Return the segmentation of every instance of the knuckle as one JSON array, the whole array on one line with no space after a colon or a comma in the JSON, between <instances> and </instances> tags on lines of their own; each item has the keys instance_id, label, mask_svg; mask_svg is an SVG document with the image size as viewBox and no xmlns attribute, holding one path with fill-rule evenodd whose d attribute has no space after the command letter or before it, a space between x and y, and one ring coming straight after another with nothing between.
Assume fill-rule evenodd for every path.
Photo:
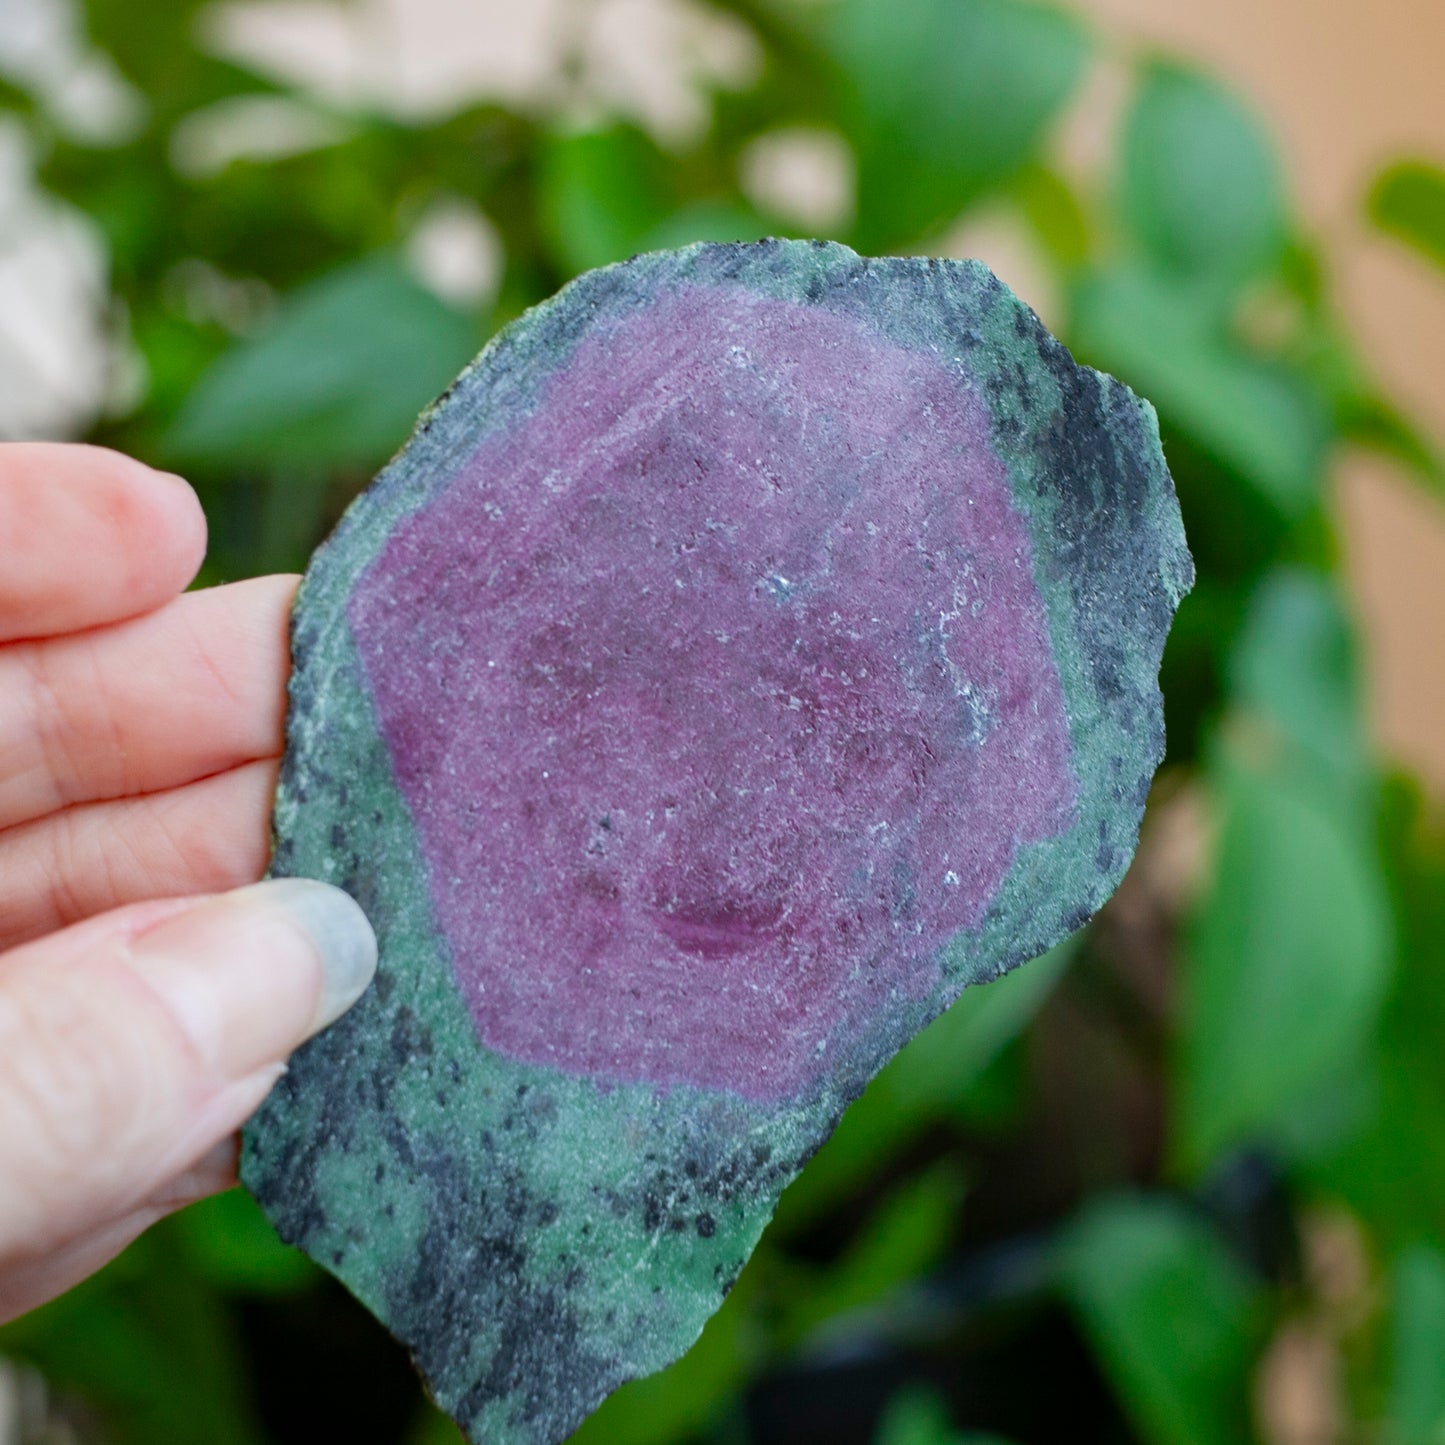
<instances>
[{"instance_id":1,"label":"knuckle","mask_svg":"<svg viewBox=\"0 0 1445 1445\"><path fill-rule=\"evenodd\" d=\"M68 800L74 764L69 745L70 731L60 689L53 676L50 655L44 647L36 644L26 644L16 650L15 657L23 665L26 675L25 695L29 702L29 725L41 766L51 781L55 803L62 806Z\"/></svg>"},{"instance_id":2,"label":"knuckle","mask_svg":"<svg viewBox=\"0 0 1445 1445\"><path fill-rule=\"evenodd\" d=\"M58 806L66 806L85 796L122 794L130 790L129 763L131 755L120 721L122 705L116 694L116 679L103 663L103 651L92 638L81 636L32 645L28 663L34 730L42 762L51 777Z\"/></svg>"},{"instance_id":3,"label":"knuckle","mask_svg":"<svg viewBox=\"0 0 1445 1445\"><path fill-rule=\"evenodd\" d=\"M110 891L109 864L105 857L94 858L93 842L83 825L83 813L68 810L57 815L42 826L49 862L43 873L47 907L52 926L63 926L83 918L95 910L93 904L96 897L106 898Z\"/></svg>"},{"instance_id":4,"label":"knuckle","mask_svg":"<svg viewBox=\"0 0 1445 1445\"><path fill-rule=\"evenodd\" d=\"M269 845L266 823L269 797L256 788L254 798L240 788L241 773L199 783L192 792L180 793L154 810L154 850L172 860L176 871L175 886L186 891L223 891L252 882L264 871Z\"/></svg>"}]
</instances>

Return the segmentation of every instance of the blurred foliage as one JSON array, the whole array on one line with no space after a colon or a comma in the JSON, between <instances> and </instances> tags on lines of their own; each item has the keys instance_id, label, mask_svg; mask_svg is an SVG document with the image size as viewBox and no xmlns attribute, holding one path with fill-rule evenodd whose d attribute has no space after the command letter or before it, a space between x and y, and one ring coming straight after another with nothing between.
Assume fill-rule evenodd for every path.
<instances>
[{"instance_id":1,"label":"blurred foliage","mask_svg":"<svg viewBox=\"0 0 1445 1445\"><path fill-rule=\"evenodd\" d=\"M1378 178L1369 200L1371 216L1381 228L1411 245L1439 266L1445 269L1445 169L1424 162L1406 160L1390 166Z\"/></svg>"},{"instance_id":2,"label":"blurred foliage","mask_svg":"<svg viewBox=\"0 0 1445 1445\"><path fill-rule=\"evenodd\" d=\"M1396 1262L1392 1283L1392 1360L1389 1418L1395 1438L1403 1445L1424 1445L1440 1439L1445 1429L1445 1255L1435 1248L1419 1244L1404 1252Z\"/></svg>"},{"instance_id":3,"label":"blurred foliage","mask_svg":"<svg viewBox=\"0 0 1445 1445\"><path fill-rule=\"evenodd\" d=\"M696 1347L670 1371L621 1389L577 1437L601 1445L877 1441L884 1445L1269 1441L1276 1345L1303 1329L1324 1342L1304 1388L1336 1415L1329 1438L1415 1445L1445 1437L1445 817L1370 752L1328 482L1342 448L1373 447L1441 491L1439 452L1375 386L1340 320L1323 260L1295 217L1276 148L1248 106L1209 76L1168 59L1113 56L1073 13L1024 0L714 0L757 37L763 65L741 89L716 91L700 133L662 138L604 105L471 106L414 122L300 93L206 51L197 0L87 0L88 33L145 100L144 124L106 144L76 136L17 84L0 97L28 129L41 185L90 217L109 250L114 322L145 380L137 396L96 423L90 437L191 474L212 517L211 581L299 565L428 401L496 328L582 270L652 246L798 232L786 194L747 182L758 139L818 130L844 142L855 166L834 234L864 250L939 251L975 215L1010 215L1058 290L1048 319L1081 358L1112 370L1155 401L1201 574L1164 659L1170 741L1135 874L1083 936L997 984L971 992L883 1072L784 1199L772 1230ZM92 1282L0 1333L0 1349L40 1366L81 1439L140 1445L333 1439L442 1445L456 1433L426 1405L402 1355L332 1282L276 1242L249 1200L236 1193L166 1221ZM185 165L181 138L227 103L281 99L326 122L297 154ZM1445 267L1445 172L1414 158L1387 169L1366 202L1375 223ZM418 239L437 204L484 215L505 259L493 286L446 287L418 263ZM1096 64L1132 66L1133 88L1102 170L1070 170L1056 138Z\"/></svg>"},{"instance_id":4,"label":"blurred foliage","mask_svg":"<svg viewBox=\"0 0 1445 1445\"><path fill-rule=\"evenodd\" d=\"M1168 1445L1232 1445L1248 1437L1248 1402L1244 1385L1257 1322L1260 1289L1209 1223L1186 1212L1179 1203L1157 1196L1105 1196L1088 1203L1064 1237L1062 1277L1086 1330L1117 1382L1144 1438Z\"/></svg>"}]
</instances>

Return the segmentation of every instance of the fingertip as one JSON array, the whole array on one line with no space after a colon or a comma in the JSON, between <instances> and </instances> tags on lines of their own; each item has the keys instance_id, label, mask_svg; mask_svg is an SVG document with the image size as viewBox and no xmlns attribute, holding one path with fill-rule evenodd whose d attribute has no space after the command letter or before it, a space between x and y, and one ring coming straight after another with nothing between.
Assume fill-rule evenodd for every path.
<instances>
[{"instance_id":1,"label":"fingertip","mask_svg":"<svg viewBox=\"0 0 1445 1445\"><path fill-rule=\"evenodd\" d=\"M186 479L175 473L152 469L136 462L147 472L147 484L154 489L160 514L167 520L169 542L168 551L174 561L176 581L174 591L180 592L194 580L205 558L208 546L208 520L198 495L193 487Z\"/></svg>"},{"instance_id":2,"label":"fingertip","mask_svg":"<svg viewBox=\"0 0 1445 1445\"><path fill-rule=\"evenodd\" d=\"M187 480L175 473L158 470L129 455L102 447L88 446L83 449L90 455L97 506L111 535L123 545L143 536L151 540L150 548L129 547L125 555L131 566L122 588L128 597L152 599L155 606L184 590L194 580L204 560L208 542L208 523L198 495Z\"/></svg>"},{"instance_id":3,"label":"fingertip","mask_svg":"<svg viewBox=\"0 0 1445 1445\"><path fill-rule=\"evenodd\" d=\"M378 955L376 936L360 905L340 888L308 879L275 879L212 896L191 909L134 938L130 951L131 962L180 1026L192 1052L213 1078L239 1079L281 1062L299 1045L334 1022L362 995L375 974Z\"/></svg>"},{"instance_id":4,"label":"fingertip","mask_svg":"<svg viewBox=\"0 0 1445 1445\"><path fill-rule=\"evenodd\" d=\"M0 445L0 546L9 560L0 581L0 641L47 636L98 626L154 609L184 589L197 574L207 547L207 518L193 489L182 479L107 448L80 444L18 443Z\"/></svg>"},{"instance_id":5,"label":"fingertip","mask_svg":"<svg viewBox=\"0 0 1445 1445\"><path fill-rule=\"evenodd\" d=\"M285 915L310 943L322 966L322 986L311 1024L312 1033L326 1029L355 1004L373 980L378 962L378 942L372 925L356 899L334 885L304 878L273 878L231 893L230 901L249 907L258 905Z\"/></svg>"}]
</instances>

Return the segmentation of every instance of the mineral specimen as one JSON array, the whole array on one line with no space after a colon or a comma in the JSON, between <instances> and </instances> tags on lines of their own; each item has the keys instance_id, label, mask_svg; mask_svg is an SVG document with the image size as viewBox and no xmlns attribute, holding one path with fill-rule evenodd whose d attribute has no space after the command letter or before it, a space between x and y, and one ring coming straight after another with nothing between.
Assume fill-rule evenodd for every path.
<instances>
[{"instance_id":1,"label":"mineral specimen","mask_svg":"<svg viewBox=\"0 0 1445 1445\"><path fill-rule=\"evenodd\" d=\"M879 1066L960 992L1034 956L1086 921L1123 876L1163 740L1157 666L1173 611L1193 576L1152 410L1120 384L1077 365L1028 309L977 263L861 258L836 244L768 242L655 254L584 276L496 338L317 553L296 603L288 747L276 804L274 871L337 881L362 901L383 944L378 982L352 1014L304 1049L246 1133L242 1175L281 1232L341 1277L411 1350L437 1399L473 1440L541 1445L564 1438L610 1390L679 1356L735 1280L782 1190Z\"/></svg>"}]
</instances>

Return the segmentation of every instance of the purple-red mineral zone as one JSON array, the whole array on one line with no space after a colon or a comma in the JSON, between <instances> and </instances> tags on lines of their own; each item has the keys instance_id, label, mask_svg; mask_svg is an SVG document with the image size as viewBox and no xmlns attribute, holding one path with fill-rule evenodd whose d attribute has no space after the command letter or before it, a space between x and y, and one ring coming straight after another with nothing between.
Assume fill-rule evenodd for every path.
<instances>
[{"instance_id":1,"label":"purple-red mineral zone","mask_svg":"<svg viewBox=\"0 0 1445 1445\"><path fill-rule=\"evenodd\" d=\"M939 983L939 947L977 924L1022 845L1065 830L1076 798L1064 704L1026 531L971 380L935 354L899 346L856 319L734 288L690 286L591 333L548 380L527 420L487 439L436 495L397 528L354 591L348 612L399 786L414 820L436 920L483 1043L505 1056L607 1081L698 1086L768 1101L797 1095L830 1069L898 999L924 997Z\"/></svg>"}]
</instances>

